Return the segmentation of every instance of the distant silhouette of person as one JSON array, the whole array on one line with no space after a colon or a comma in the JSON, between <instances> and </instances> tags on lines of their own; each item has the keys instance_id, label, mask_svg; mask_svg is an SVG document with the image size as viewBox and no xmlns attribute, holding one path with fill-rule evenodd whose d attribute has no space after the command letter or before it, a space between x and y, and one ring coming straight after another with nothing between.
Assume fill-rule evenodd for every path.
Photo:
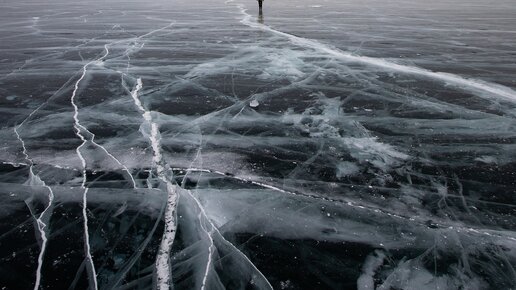
<instances>
[{"instance_id":1,"label":"distant silhouette of person","mask_svg":"<svg viewBox=\"0 0 516 290\"><path fill-rule=\"evenodd\" d=\"M260 11L262 9L262 5L264 0L258 0L259 7Z\"/></svg>"},{"instance_id":2,"label":"distant silhouette of person","mask_svg":"<svg viewBox=\"0 0 516 290\"><path fill-rule=\"evenodd\" d=\"M262 9L259 9L258 21L260 24L264 24L264 20L263 13Z\"/></svg>"}]
</instances>

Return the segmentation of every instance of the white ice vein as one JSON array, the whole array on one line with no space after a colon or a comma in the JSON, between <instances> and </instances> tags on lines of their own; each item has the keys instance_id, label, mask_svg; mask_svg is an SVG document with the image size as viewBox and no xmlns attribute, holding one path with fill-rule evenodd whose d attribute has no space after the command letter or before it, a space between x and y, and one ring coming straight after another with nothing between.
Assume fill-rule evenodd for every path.
<instances>
[{"instance_id":1,"label":"white ice vein","mask_svg":"<svg viewBox=\"0 0 516 290\"><path fill-rule=\"evenodd\" d=\"M166 175L165 163L162 156L161 149L159 127L152 119L151 112L146 110L143 106L137 94L143 86L141 78L138 78L136 88L130 93L137 108L141 111L146 125L150 126L150 131L149 138L153 151L153 162L156 167L158 178L166 184L168 194L166 207L164 215L165 227L164 231L158 252L155 265L156 269L156 277L157 289L162 290L169 290L171 283L170 253L172 245L175 238L176 230L176 210L178 197L176 187Z\"/></svg>"},{"instance_id":2,"label":"white ice vein","mask_svg":"<svg viewBox=\"0 0 516 290\"><path fill-rule=\"evenodd\" d=\"M243 24L252 28L270 32L288 39L293 43L297 45L313 49L327 54L339 60L359 63L379 67L383 69L409 74L416 75L445 82L466 89L483 92L495 95L511 102L516 102L516 92L510 88L505 86L480 80L462 77L458 75L442 72L436 72L413 66L399 64L383 59L357 55L334 48L314 40L300 37L274 29L266 25L252 21L252 16L247 13L243 5L237 5L244 17L239 21Z\"/></svg>"},{"instance_id":3,"label":"white ice vein","mask_svg":"<svg viewBox=\"0 0 516 290\"><path fill-rule=\"evenodd\" d=\"M35 112L40 108L35 109L24 121L17 126L14 127L14 131L23 148L22 152L25 158L30 165L29 170L29 179L28 181L29 185L44 186L48 191L48 202L46 206L39 216L36 219L36 223L37 227L41 240L41 247L40 252L38 256L38 264L36 272L36 280L34 286L34 290L40 289L41 279L41 272L45 253L48 241L48 224L51 215L54 198L54 193L51 187L46 184L37 174L34 174L33 167L34 166L33 161L29 156L24 141L21 137L19 133L19 129L23 126L26 120L30 119Z\"/></svg>"}]
</instances>

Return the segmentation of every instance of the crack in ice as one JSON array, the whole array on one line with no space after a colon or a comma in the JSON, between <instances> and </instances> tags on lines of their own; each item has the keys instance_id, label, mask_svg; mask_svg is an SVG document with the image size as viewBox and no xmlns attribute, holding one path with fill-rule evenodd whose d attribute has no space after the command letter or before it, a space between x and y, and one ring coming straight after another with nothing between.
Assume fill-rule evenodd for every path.
<instances>
[{"instance_id":1,"label":"crack in ice","mask_svg":"<svg viewBox=\"0 0 516 290\"><path fill-rule=\"evenodd\" d=\"M95 268L91 253L91 248L89 240L87 209L87 196L88 188L86 188L87 175L86 168L86 161L81 152L81 149L87 142L86 138L81 133L82 130L90 133L80 122L78 117L79 113L79 109L75 101L75 100L80 83L86 75L88 66L94 63L102 62L108 55L109 51L107 43L104 47L105 53L99 58L91 61L84 65L82 69L82 74L75 84L70 101L74 109L73 120L74 118L74 127L76 136L80 138L82 142L81 145L76 148L76 152L81 162L82 168L82 179L81 188L83 188L82 212L84 229L85 251L89 280L93 289L98 289L98 285Z\"/></svg>"},{"instance_id":2,"label":"crack in ice","mask_svg":"<svg viewBox=\"0 0 516 290\"><path fill-rule=\"evenodd\" d=\"M201 286L201 290L205 289L207 281L209 275L209 271L212 263L213 250L214 246L214 241L212 236L214 227L213 225L205 213L205 211L200 202L194 196L190 191L185 189L188 193L191 198L195 201L197 206L199 209L199 213L197 217L199 221L200 226L207 236L209 240L210 244L208 248L208 260L206 263L205 270L202 281ZM197 159L201 156L202 140L202 132L201 134L201 138L199 147L197 151L196 157L194 159L191 163L189 167L191 167ZM209 231L204 227L202 220L202 216L209 222L212 229L213 230ZM183 178L181 183L184 187L189 170L187 168L187 171Z\"/></svg>"},{"instance_id":3,"label":"crack in ice","mask_svg":"<svg viewBox=\"0 0 516 290\"><path fill-rule=\"evenodd\" d=\"M29 178L28 183L31 185L44 186L48 191L48 202L46 206L39 216L38 218L34 215L41 240L41 248L38 257L38 264L36 272L36 278L34 286L34 290L36 290L40 288L42 274L41 274L45 252L48 244L48 224L51 217L54 199L54 193L51 187L46 184L37 174L34 174L33 169L34 164L32 159L29 156L24 141L21 137L18 130L24 125L25 121L29 119L40 107L39 107L32 111L24 121L17 126L14 127L14 131L22 146L23 151L22 152L25 158L30 165L29 170Z\"/></svg>"},{"instance_id":4,"label":"crack in ice","mask_svg":"<svg viewBox=\"0 0 516 290\"><path fill-rule=\"evenodd\" d=\"M143 106L138 96L139 91L142 89L143 85L141 78L138 78L135 89L131 91L131 95L137 107L141 112L146 124L150 126L150 133L149 138L153 151L153 163L155 164L158 178L166 184L168 194L166 207L164 215L165 227L161 242L159 248L155 264L157 289L163 290L171 288L171 281L170 254L172 245L174 241L177 228L176 219L176 212L178 196L176 187L166 175L166 170L161 150L159 127L152 119L151 112L146 110Z\"/></svg>"},{"instance_id":5,"label":"crack in ice","mask_svg":"<svg viewBox=\"0 0 516 290\"><path fill-rule=\"evenodd\" d=\"M384 69L403 73L416 75L432 79L446 82L465 89L480 91L499 96L508 101L516 102L516 92L510 88L502 85L476 79L462 77L454 74L442 72L436 72L413 66L399 64L383 59L357 55L334 48L315 40L300 37L271 28L271 27L251 20L252 16L247 13L247 9L240 3L238 7L243 16L240 22L249 27L269 32L287 38L294 44L323 52L336 58L341 60L366 64L378 67Z\"/></svg>"},{"instance_id":6,"label":"crack in ice","mask_svg":"<svg viewBox=\"0 0 516 290\"><path fill-rule=\"evenodd\" d=\"M203 230L210 240L210 244L208 248L208 261L207 261L203 278L201 285L201 290L206 289L206 285L209 274L209 272L212 262L213 248L215 247L213 237L213 233L216 233L225 244L228 245L248 263L261 277L267 284L272 290L273 288L270 283L267 279L248 257L244 254L236 247L223 236L218 229L213 223L206 212L199 199L193 195L191 191L185 189L185 191L195 202L199 210L198 217L201 229ZM192 166L200 155L200 147L194 159L191 163L184 176L182 180L182 184L185 184L188 173L192 171L209 172L211 171L200 170L197 168L193 168ZM202 223L203 219L207 221L211 229L209 232Z\"/></svg>"},{"instance_id":7,"label":"crack in ice","mask_svg":"<svg viewBox=\"0 0 516 290\"><path fill-rule=\"evenodd\" d=\"M383 209L369 205L362 205L356 202L344 199L340 200L308 193L304 193L283 189L273 185L247 178L228 174L220 171L202 168L195 168L193 167L185 168L176 167L172 170L210 173L220 175L232 179L238 180L246 183L251 184L285 194L314 199L345 204L350 207L383 214L393 218L411 221L420 225L426 225L427 220L420 218L410 217L390 212L384 209ZM516 238L505 236L492 230L479 228L477 229L464 225L456 224L458 225L453 225L435 222L435 226L441 229L447 229L454 230L457 232L463 232L473 233L481 235L502 238L506 238L516 243Z\"/></svg>"}]
</instances>

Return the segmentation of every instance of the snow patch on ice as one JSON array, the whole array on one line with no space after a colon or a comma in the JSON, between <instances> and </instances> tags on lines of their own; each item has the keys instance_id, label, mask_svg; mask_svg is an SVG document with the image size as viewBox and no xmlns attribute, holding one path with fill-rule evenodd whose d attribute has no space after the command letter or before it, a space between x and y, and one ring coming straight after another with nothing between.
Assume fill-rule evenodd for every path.
<instances>
[{"instance_id":1,"label":"snow patch on ice","mask_svg":"<svg viewBox=\"0 0 516 290\"><path fill-rule=\"evenodd\" d=\"M494 164L498 163L498 161L496 157L492 156L483 156L475 158L475 161L477 161L488 164Z\"/></svg>"},{"instance_id":2,"label":"snow patch on ice","mask_svg":"<svg viewBox=\"0 0 516 290\"><path fill-rule=\"evenodd\" d=\"M344 143L350 150L350 154L355 158L361 162L368 162L377 168L385 171L394 165L400 164L401 161L408 159L408 155L397 151L393 146L378 141L378 137L363 137L359 138L355 137L347 137L342 139Z\"/></svg>"},{"instance_id":3,"label":"snow patch on ice","mask_svg":"<svg viewBox=\"0 0 516 290\"><path fill-rule=\"evenodd\" d=\"M304 66L304 62L301 60L300 56L291 50L287 51L283 51L277 52L271 52L265 55L265 60L267 60L267 66L264 67L262 74L257 77L264 79L274 78L281 77L285 77L290 80L296 80L306 75L299 69Z\"/></svg>"},{"instance_id":4,"label":"snow patch on ice","mask_svg":"<svg viewBox=\"0 0 516 290\"><path fill-rule=\"evenodd\" d=\"M339 179L341 179L347 176L349 176L358 173L360 169L359 168L357 165L351 162L346 161L340 162L342 163L337 164L337 168L336 177Z\"/></svg>"},{"instance_id":5,"label":"snow patch on ice","mask_svg":"<svg viewBox=\"0 0 516 290\"><path fill-rule=\"evenodd\" d=\"M374 275L378 268L382 266L386 257L384 253L380 251L375 251L374 254L368 256L362 268L362 274L357 281L357 286L358 290L375 290Z\"/></svg>"}]
</instances>

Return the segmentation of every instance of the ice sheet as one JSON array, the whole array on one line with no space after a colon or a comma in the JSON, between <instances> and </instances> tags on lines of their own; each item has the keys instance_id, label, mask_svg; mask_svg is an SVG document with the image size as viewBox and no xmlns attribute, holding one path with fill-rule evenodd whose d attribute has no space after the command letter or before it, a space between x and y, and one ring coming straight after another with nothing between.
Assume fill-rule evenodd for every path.
<instances>
[{"instance_id":1,"label":"ice sheet","mask_svg":"<svg viewBox=\"0 0 516 290\"><path fill-rule=\"evenodd\" d=\"M46 2L28 0L0 2L0 198L0 288L10 289L496 289L515 289L516 241L516 85L515 42L516 6L505 0L489 3L477 0L443 1L323 1L305 0L265 1L263 11L258 11L256 1L84 1Z\"/></svg>"}]
</instances>

